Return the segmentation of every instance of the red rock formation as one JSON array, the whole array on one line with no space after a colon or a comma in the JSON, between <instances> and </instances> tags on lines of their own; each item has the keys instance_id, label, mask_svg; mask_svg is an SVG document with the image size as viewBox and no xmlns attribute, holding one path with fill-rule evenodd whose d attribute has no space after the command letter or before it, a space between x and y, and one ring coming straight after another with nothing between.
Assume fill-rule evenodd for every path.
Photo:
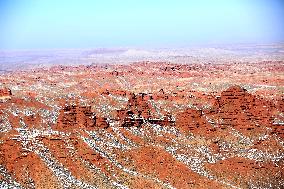
<instances>
[{"instance_id":1,"label":"red rock formation","mask_svg":"<svg viewBox=\"0 0 284 189\"><path fill-rule=\"evenodd\" d=\"M4 100L4 101L7 100L11 99L12 93L10 89L6 88L2 88L1 90L0 88L0 102Z\"/></svg>"},{"instance_id":2,"label":"red rock formation","mask_svg":"<svg viewBox=\"0 0 284 189\"><path fill-rule=\"evenodd\" d=\"M12 77L0 77L2 83L8 86L17 86L24 91L17 90L17 95L4 103L0 103L0 162L1 166L0 175L1 184L10 179L2 167L18 182L25 188L30 188L30 181L35 183L36 188L63 188L60 182L43 157L22 147L25 145L32 146L35 152L43 152L43 146L59 166L64 167L67 174L78 180L99 188L116 188L118 183L128 188L163 188L165 183L177 188L230 188L229 183L234 187L247 188L260 187L281 188L283 184L283 99L281 92L283 78L279 76L283 71L282 62L258 64L259 70L252 64L177 65L164 62L154 63L146 62L128 65L86 66L62 67L50 69L41 69L31 74L24 72L11 73ZM230 73L232 77L226 78L226 82L234 84L245 83L250 86L265 85L254 89L254 93L250 93L241 87L233 85L221 93L220 89L224 86L223 79ZM59 106L63 107L59 112L58 122L49 129L45 127L56 114L55 109ZM65 99L69 94L76 99L81 98L89 106L80 106L78 101ZM43 85L34 94L30 93L37 84ZM1 90L1 94L11 96L11 92ZM212 175L213 179L208 179L205 173ZM34 115L25 115L31 109ZM28 126L22 129L22 121ZM195 108L187 108L190 103ZM81 187L72 184L71 188ZM135 126L143 128L126 128ZM257 162L254 158L264 160ZM62 89L61 84L68 86ZM107 123L115 123L113 127ZM148 123L162 125L160 127ZM78 104L73 106L64 104Z\"/></svg>"},{"instance_id":3,"label":"red rock formation","mask_svg":"<svg viewBox=\"0 0 284 189\"><path fill-rule=\"evenodd\" d=\"M91 106L83 106L69 105L71 106L67 106L60 110L60 113L58 119L57 124L54 129L69 131L79 128L87 129L95 129L96 127L101 128L106 128L108 127L108 123L107 123L105 118L97 117L91 110Z\"/></svg>"},{"instance_id":4,"label":"red rock formation","mask_svg":"<svg viewBox=\"0 0 284 189\"><path fill-rule=\"evenodd\" d=\"M180 129L184 131L193 131L204 125L205 122L204 121L202 117L202 111L200 110L191 109L187 109L187 110L177 115L176 122L176 126Z\"/></svg>"},{"instance_id":5,"label":"red rock formation","mask_svg":"<svg viewBox=\"0 0 284 189\"><path fill-rule=\"evenodd\" d=\"M250 94L244 89L238 86L233 86L222 92L220 97L217 97L214 106L210 109L204 111L192 109L188 109L181 113L177 114L176 123L177 127L184 131L189 131L195 134L203 135L205 136L211 132L215 132L220 129L232 128L236 129L246 136L256 136L267 133L266 127L270 127L273 129L271 133L275 133L280 136L283 136L284 129L276 124L273 124L273 113L276 109L275 105L270 101L264 99ZM211 126L205 118L208 115L215 117L215 120L219 120L218 124L215 122L215 128Z\"/></svg>"},{"instance_id":6,"label":"red rock formation","mask_svg":"<svg viewBox=\"0 0 284 189\"><path fill-rule=\"evenodd\" d=\"M137 95L133 94L131 96L129 99L128 104L126 109L131 111L136 115L139 117L143 117L143 118L147 119L151 116L151 112L152 108L150 106L147 101L149 98L149 96L147 94L143 93Z\"/></svg>"},{"instance_id":7,"label":"red rock formation","mask_svg":"<svg viewBox=\"0 0 284 189\"><path fill-rule=\"evenodd\" d=\"M167 114L162 118L153 116L156 112L156 110L149 104L148 100L152 99L152 96L144 93L140 93L142 94L134 95L136 94L131 94L127 105L125 109L119 110L116 111L116 115L115 116L117 121L121 121L123 127L129 127L133 126L138 127L140 126L147 121L150 123L164 125L169 125L173 124L173 119L171 115Z\"/></svg>"},{"instance_id":8,"label":"red rock formation","mask_svg":"<svg viewBox=\"0 0 284 189\"><path fill-rule=\"evenodd\" d=\"M186 133L190 131L192 133L196 135L205 136L210 135L211 133L216 131L216 128L212 127L206 120L201 110L192 109L188 109L183 112L178 114L177 113L176 122L176 127L180 129L181 131L186 132Z\"/></svg>"},{"instance_id":9,"label":"red rock formation","mask_svg":"<svg viewBox=\"0 0 284 189\"><path fill-rule=\"evenodd\" d=\"M96 127L98 128L105 129L109 127L109 125L106 119L107 118L101 117L96 116Z\"/></svg>"},{"instance_id":10,"label":"red rock formation","mask_svg":"<svg viewBox=\"0 0 284 189\"><path fill-rule=\"evenodd\" d=\"M263 132L264 126L268 127L271 126L273 118L272 113L275 109L275 105L271 102L259 97L249 94L246 90L241 88L242 87L234 86L221 93L221 96L218 102L219 108L218 116L223 122L221 123L223 127L229 126L233 127L237 129L243 133L249 135L253 132Z\"/></svg>"},{"instance_id":11,"label":"red rock formation","mask_svg":"<svg viewBox=\"0 0 284 189\"><path fill-rule=\"evenodd\" d=\"M11 96L12 94L11 90L8 88L4 88L0 89L0 97L5 96Z\"/></svg>"},{"instance_id":12,"label":"red rock formation","mask_svg":"<svg viewBox=\"0 0 284 189\"><path fill-rule=\"evenodd\" d=\"M140 94L136 95L133 93L132 93L129 98L128 103L125 109L119 110L116 111L116 116L115 114L116 120L117 120L122 122L122 126L126 127L135 126L137 127L142 125L144 121L143 120L149 119L151 116L151 109L147 101L149 98L150 97L146 94Z\"/></svg>"}]
</instances>

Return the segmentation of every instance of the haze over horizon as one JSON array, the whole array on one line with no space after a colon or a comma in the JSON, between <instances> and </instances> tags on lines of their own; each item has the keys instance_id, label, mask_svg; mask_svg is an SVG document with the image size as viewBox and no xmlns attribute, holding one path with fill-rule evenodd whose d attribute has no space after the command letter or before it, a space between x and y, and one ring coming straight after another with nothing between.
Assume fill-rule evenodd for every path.
<instances>
[{"instance_id":1,"label":"haze over horizon","mask_svg":"<svg viewBox=\"0 0 284 189\"><path fill-rule=\"evenodd\" d=\"M204 0L196 2L183 0L179 1L161 0L154 1L146 0L132 1L128 0L120 1L111 0L101 1L93 1L89 0L81 1L57 1L53 0L49 1L23 0L6 1L4 0L0 2L0 49L33 49L66 48L93 48L102 47L106 48L131 46L132 47L177 47L194 45L215 44L254 43L271 43L284 42L284 3L280 0L254 0L250 1L242 0L236 0L228 1L222 0L214 1Z\"/></svg>"}]
</instances>

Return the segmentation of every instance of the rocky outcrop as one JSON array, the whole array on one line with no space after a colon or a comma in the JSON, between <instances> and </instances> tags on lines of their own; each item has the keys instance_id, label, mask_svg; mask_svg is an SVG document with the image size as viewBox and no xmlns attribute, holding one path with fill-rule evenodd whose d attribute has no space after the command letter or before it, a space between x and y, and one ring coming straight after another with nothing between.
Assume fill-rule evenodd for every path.
<instances>
[{"instance_id":1,"label":"rocky outcrop","mask_svg":"<svg viewBox=\"0 0 284 189\"><path fill-rule=\"evenodd\" d=\"M218 100L218 111L217 115L222 122L221 125L225 127L230 126L235 128L245 134L250 134L254 131L260 131L265 127L270 127L272 123L273 119L272 113L275 109L274 103L263 98L258 96L253 95L249 93L244 89L238 86L234 86L229 88L225 91L221 93L221 97Z\"/></svg>"},{"instance_id":2,"label":"rocky outcrop","mask_svg":"<svg viewBox=\"0 0 284 189\"><path fill-rule=\"evenodd\" d=\"M174 121L171 115L168 114L163 116L162 118L153 116L154 113L155 115L156 110L149 104L148 100L152 100L152 96L148 94L142 93L135 95L133 92L130 96L128 103L125 109L119 110L116 111L116 120L122 122L121 126L126 127L139 127L143 125L141 124L148 122L153 124L168 125L174 124Z\"/></svg>"},{"instance_id":3,"label":"rocky outcrop","mask_svg":"<svg viewBox=\"0 0 284 189\"><path fill-rule=\"evenodd\" d=\"M12 95L12 93L10 89L8 88L3 88L1 89L0 90L0 102L3 101L1 102L8 100L10 100Z\"/></svg>"},{"instance_id":4,"label":"rocky outcrop","mask_svg":"<svg viewBox=\"0 0 284 189\"><path fill-rule=\"evenodd\" d=\"M94 112L91 111L91 106L84 106L68 105L61 109L60 112L58 119L57 124L54 129L63 130L72 130L75 128L91 129L100 128L106 128L108 127L108 123L107 123L105 118L103 118L96 116Z\"/></svg>"},{"instance_id":5,"label":"rocky outcrop","mask_svg":"<svg viewBox=\"0 0 284 189\"><path fill-rule=\"evenodd\" d=\"M283 80L281 76L284 67L280 62L265 67L261 64L248 64L244 63L230 64L179 65L166 63L123 65L93 66L89 67L79 66L66 66L55 69L40 69L30 74L30 71L9 73L9 77L2 75L0 83L13 87L17 93L12 95L8 89L0 94L13 97L0 105L0 188L144 188L283 188L284 153L283 142L284 133L283 124L283 96L282 92ZM239 86L232 86L222 92L225 83L243 83L254 87L252 93ZM36 94L28 93L36 89Z\"/></svg>"},{"instance_id":6,"label":"rocky outcrop","mask_svg":"<svg viewBox=\"0 0 284 189\"><path fill-rule=\"evenodd\" d=\"M196 135L206 137L216 131L216 128L215 128L208 123L204 115L202 110L192 109L194 108L189 108L184 111L176 115L176 122L175 124L178 129L186 133L190 132Z\"/></svg>"},{"instance_id":7,"label":"rocky outcrop","mask_svg":"<svg viewBox=\"0 0 284 189\"><path fill-rule=\"evenodd\" d=\"M129 97L128 103L125 109L118 110L117 109L115 118L117 121L121 121L123 127L129 127L133 126L138 127L142 125L145 121L146 120L151 117L151 109L147 101L150 97L146 94L141 94L135 95L133 92Z\"/></svg>"},{"instance_id":8,"label":"rocky outcrop","mask_svg":"<svg viewBox=\"0 0 284 189\"><path fill-rule=\"evenodd\" d=\"M126 109L133 112L133 114L137 115L138 117L142 117L145 119L149 119L147 118L151 117L151 111L154 111L147 101L150 99L150 96L144 93L137 94L137 95L133 93L130 97L128 103L127 107Z\"/></svg>"},{"instance_id":9,"label":"rocky outcrop","mask_svg":"<svg viewBox=\"0 0 284 189\"><path fill-rule=\"evenodd\" d=\"M222 96L216 97L214 105L211 109L203 111L204 110L188 109L178 114L176 120L176 126L182 130L191 132L195 134L205 135L207 131L208 132L216 131L216 128L222 129L233 128L248 136L256 134L264 134L266 131L266 127L269 127L273 129L273 133L275 133L282 137L283 133L283 128L278 126L277 124L273 124L274 117L273 116L273 112L277 110L276 106L273 102L251 94L244 89L239 86L232 86L226 90L221 93ZM214 124L210 125L206 119L206 116L211 116L216 120Z\"/></svg>"},{"instance_id":10,"label":"rocky outcrop","mask_svg":"<svg viewBox=\"0 0 284 189\"><path fill-rule=\"evenodd\" d=\"M3 96L11 96L12 94L11 90L8 88L4 88L0 89L0 97Z\"/></svg>"}]
</instances>

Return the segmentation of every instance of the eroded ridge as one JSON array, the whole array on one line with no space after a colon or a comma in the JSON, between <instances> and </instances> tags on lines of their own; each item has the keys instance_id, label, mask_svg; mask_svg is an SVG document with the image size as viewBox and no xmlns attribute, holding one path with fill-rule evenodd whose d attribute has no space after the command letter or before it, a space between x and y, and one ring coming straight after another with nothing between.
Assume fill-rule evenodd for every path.
<instances>
[{"instance_id":1,"label":"eroded ridge","mask_svg":"<svg viewBox=\"0 0 284 189\"><path fill-rule=\"evenodd\" d=\"M58 66L30 71L7 73L0 76L1 87L0 92L0 188L7 188L212 188L284 188L284 182L284 145L284 105L283 90L284 82L283 73L284 69L283 62L263 62L256 65L243 63L240 68L237 63L231 64L184 65L180 64L143 62L127 65L98 65L70 67Z\"/></svg>"}]
</instances>

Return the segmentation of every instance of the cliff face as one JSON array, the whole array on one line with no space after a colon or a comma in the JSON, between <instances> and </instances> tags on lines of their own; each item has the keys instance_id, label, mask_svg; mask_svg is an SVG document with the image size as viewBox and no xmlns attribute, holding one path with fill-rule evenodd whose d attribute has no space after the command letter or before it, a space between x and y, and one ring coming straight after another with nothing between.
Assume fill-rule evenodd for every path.
<instances>
[{"instance_id":1,"label":"cliff face","mask_svg":"<svg viewBox=\"0 0 284 189\"><path fill-rule=\"evenodd\" d=\"M72 105L68 105L66 106L60 110L58 118L57 124L54 128L54 129L62 131L69 131L73 130L77 128L81 128L83 129L90 130L98 128L106 128L108 127L108 123L107 123L105 118L100 117L96 116L94 112L91 111L91 106L82 106Z\"/></svg>"},{"instance_id":2,"label":"cliff face","mask_svg":"<svg viewBox=\"0 0 284 189\"><path fill-rule=\"evenodd\" d=\"M174 122L171 115L166 114L161 117L156 116L157 112L154 107L150 104L149 100L152 100L153 98L152 94L147 94L143 93L141 94L131 94L129 95L129 99L127 105L125 109L118 110L117 109L115 118L116 120L121 122L123 127L141 127L144 123L148 122L154 124L166 125L170 125L174 123Z\"/></svg>"}]
</instances>

